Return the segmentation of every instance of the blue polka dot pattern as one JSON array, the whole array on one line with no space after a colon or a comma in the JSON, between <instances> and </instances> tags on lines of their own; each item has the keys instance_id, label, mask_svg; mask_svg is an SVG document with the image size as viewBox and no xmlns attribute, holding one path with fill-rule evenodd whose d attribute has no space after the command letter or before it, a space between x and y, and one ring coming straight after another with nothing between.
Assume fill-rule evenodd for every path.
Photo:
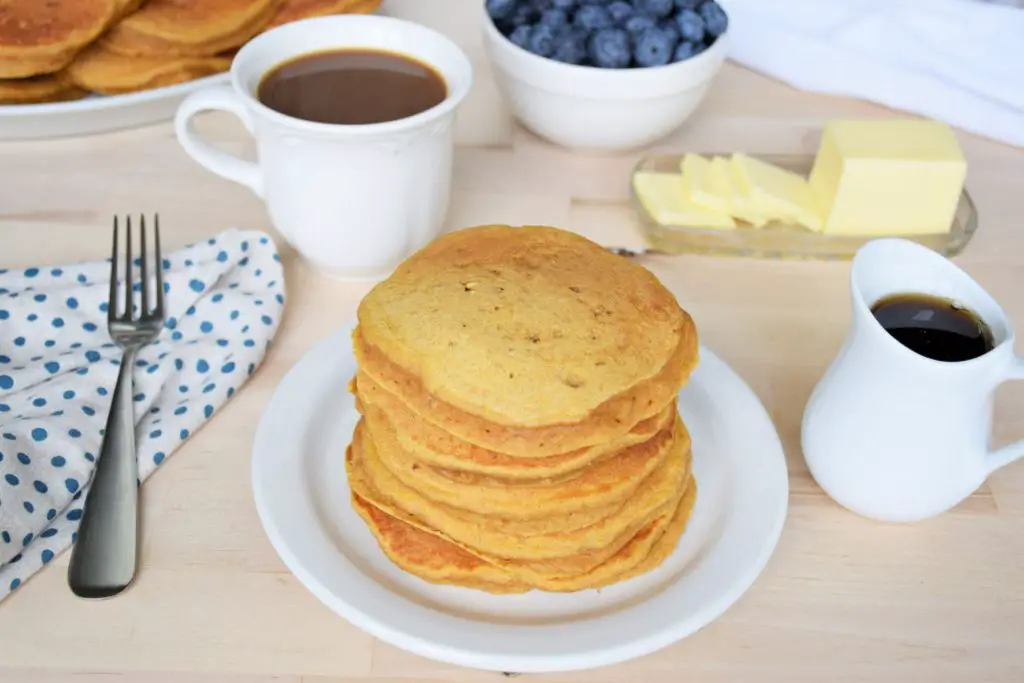
<instances>
[{"instance_id":1,"label":"blue polka dot pattern","mask_svg":"<svg viewBox=\"0 0 1024 683\"><path fill-rule=\"evenodd\" d=\"M33 267L0 273L0 371L0 601L73 543L102 442L102 436L122 353L111 343L106 328L108 261L57 267ZM241 387L259 364L277 329L284 307L283 273L273 243L260 233L230 230L166 256L163 260L167 316L161 337L138 352L133 374L140 483L144 481Z\"/></svg>"}]
</instances>

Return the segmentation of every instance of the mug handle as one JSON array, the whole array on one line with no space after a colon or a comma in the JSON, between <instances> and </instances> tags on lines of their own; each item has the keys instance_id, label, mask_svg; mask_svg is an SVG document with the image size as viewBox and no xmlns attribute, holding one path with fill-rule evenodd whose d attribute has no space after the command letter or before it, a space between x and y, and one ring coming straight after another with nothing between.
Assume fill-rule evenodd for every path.
<instances>
[{"instance_id":1,"label":"mug handle","mask_svg":"<svg viewBox=\"0 0 1024 683\"><path fill-rule=\"evenodd\" d=\"M1007 465L1024 456L1024 438L988 453L986 460L989 474ZM1016 379L1024 379L1024 357L1013 356L1010 364L1001 381L1006 381Z\"/></svg>"},{"instance_id":2,"label":"mug handle","mask_svg":"<svg viewBox=\"0 0 1024 683\"><path fill-rule=\"evenodd\" d=\"M200 112L213 110L230 112L239 118L251 135L254 131L253 123L249 112L240 98L229 85L217 85L190 94L178 107L175 117L175 131L178 142L193 159L212 173L246 186L258 196L263 197L263 179L258 165L214 148L202 140L193 129L192 118Z\"/></svg>"}]
</instances>

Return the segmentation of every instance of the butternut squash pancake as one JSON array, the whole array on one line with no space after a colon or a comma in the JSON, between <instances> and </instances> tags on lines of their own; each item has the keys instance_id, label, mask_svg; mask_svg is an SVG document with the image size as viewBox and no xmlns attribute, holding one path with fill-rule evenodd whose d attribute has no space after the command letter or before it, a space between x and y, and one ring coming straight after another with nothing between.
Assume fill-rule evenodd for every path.
<instances>
[{"instance_id":1,"label":"butternut squash pancake","mask_svg":"<svg viewBox=\"0 0 1024 683\"><path fill-rule=\"evenodd\" d=\"M618 439L565 453L541 458L517 458L471 444L417 416L399 399L361 372L351 386L356 398L357 409L365 415L368 406L380 408L394 428L399 445L410 457L461 484L488 485L512 485L542 481L551 483L576 476L584 468L631 446L649 440L659 431L669 425L676 414L676 405L674 401L655 416L642 421Z\"/></svg>"},{"instance_id":2,"label":"butternut squash pancake","mask_svg":"<svg viewBox=\"0 0 1024 683\"><path fill-rule=\"evenodd\" d=\"M680 419L648 440L634 445L581 471L577 476L559 481L511 485L498 481L485 485L453 481L405 453L398 441L396 433L385 414L371 405L365 414L366 424L381 462L397 479L430 501L482 515L512 520L525 520L565 515L580 511L622 505L665 458L673 446L689 449L689 437Z\"/></svg>"},{"instance_id":3,"label":"butternut squash pancake","mask_svg":"<svg viewBox=\"0 0 1024 683\"><path fill-rule=\"evenodd\" d=\"M521 593L530 590L530 586L518 580L510 573L486 562L450 543L393 517L372 505L357 494L352 493L352 504L357 513L361 516L377 540L382 550L397 566L410 573L432 583L457 585L486 591L494 594Z\"/></svg>"},{"instance_id":4,"label":"butternut squash pancake","mask_svg":"<svg viewBox=\"0 0 1024 683\"><path fill-rule=\"evenodd\" d=\"M172 85L223 72L229 69L232 60L227 57L127 57L111 51L99 44L84 49L68 68L69 76L76 85L90 91L111 95L133 92Z\"/></svg>"},{"instance_id":5,"label":"butternut squash pancake","mask_svg":"<svg viewBox=\"0 0 1024 683\"><path fill-rule=\"evenodd\" d=\"M696 485L692 480L672 515L663 515L643 529L606 562L578 577L540 578L533 584L522 581L509 571L493 566L458 546L389 515L353 493L353 506L367 524L386 555L400 568L429 582L473 588L496 594L525 592L532 587L547 591L568 592L600 587L639 576L660 566L674 550L688 523L696 498Z\"/></svg>"},{"instance_id":6,"label":"butternut squash pancake","mask_svg":"<svg viewBox=\"0 0 1024 683\"><path fill-rule=\"evenodd\" d=\"M621 438L641 422L656 416L672 401L691 370L688 360L694 357L690 341L681 341L674 356L658 375L609 400L580 422L528 427L502 425L465 412L434 397L416 376L397 367L375 348L365 345L358 326L353 335L354 352L360 367L360 373L400 400L421 419L461 439L479 447L520 458L544 458L610 442Z\"/></svg>"},{"instance_id":7,"label":"butternut squash pancake","mask_svg":"<svg viewBox=\"0 0 1024 683\"><path fill-rule=\"evenodd\" d=\"M692 319L650 271L574 233L550 227L492 225L461 230L444 235L404 261L389 278L375 286L359 303L356 354L362 368L386 388L400 384L399 395L421 416L429 419L437 402L491 424L523 428L587 424L597 416L616 425L617 436L670 403L697 362L697 335ZM591 443L609 440L604 434Z\"/></svg>"},{"instance_id":8,"label":"butternut squash pancake","mask_svg":"<svg viewBox=\"0 0 1024 683\"><path fill-rule=\"evenodd\" d=\"M117 0L0 0L0 79L21 78L56 72L64 68L81 48L95 40L108 26L115 17L117 9Z\"/></svg>"},{"instance_id":9,"label":"butternut squash pancake","mask_svg":"<svg viewBox=\"0 0 1024 683\"><path fill-rule=\"evenodd\" d=\"M297 20L328 15L352 13L366 14L375 12L381 4L381 0L285 0L270 22L267 29Z\"/></svg>"},{"instance_id":10,"label":"butternut squash pancake","mask_svg":"<svg viewBox=\"0 0 1024 683\"><path fill-rule=\"evenodd\" d=\"M87 93L74 85L64 71L56 74L50 74L20 79L0 80L0 105L13 104L26 104L65 101L83 98Z\"/></svg>"},{"instance_id":11,"label":"butternut squash pancake","mask_svg":"<svg viewBox=\"0 0 1024 683\"><path fill-rule=\"evenodd\" d=\"M238 47L263 30L281 6L282 0L149 0L142 7L113 26L100 40L108 50L130 57L211 56Z\"/></svg>"},{"instance_id":12,"label":"butternut squash pancake","mask_svg":"<svg viewBox=\"0 0 1024 683\"><path fill-rule=\"evenodd\" d=\"M142 5L145 0L115 0L116 10L115 18L118 19L122 18L135 11Z\"/></svg>"},{"instance_id":13,"label":"butternut squash pancake","mask_svg":"<svg viewBox=\"0 0 1024 683\"><path fill-rule=\"evenodd\" d=\"M362 420L357 428L347 465L351 489L390 514L453 541L484 558L496 563L495 558L526 561L538 571L549 571L556 575L571 575L587 571L610 557L644 526L677 502L689 477L689 453L674 447L663 464L653 472L631 498L614 513L589 526L564 532L544 533L542 524L536 534L520 535L510 530L511 522L465 512L445 505L432 503L399 481L381 463Z\"/></svg>"}]
</instances>

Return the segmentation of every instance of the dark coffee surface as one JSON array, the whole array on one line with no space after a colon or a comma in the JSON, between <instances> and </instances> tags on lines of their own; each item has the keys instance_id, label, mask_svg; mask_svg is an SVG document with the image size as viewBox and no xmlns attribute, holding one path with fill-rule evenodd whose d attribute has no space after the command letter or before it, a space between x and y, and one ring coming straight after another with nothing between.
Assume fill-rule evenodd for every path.
<instances>
[{"instance_id":1,"label":"dark coffee surface","mask_svg":"<svg viewBox=\"0 0 1024 683\"><path fill-rule=\"evenodd\" d=\"M261 103L287 116L314 122L350 125L381 123L409 117L427 110L442 102L447 97L447 86L442 77L430 67L409 57L390 52L359 49L310 53L276 66L261 81L257 94Z\"/></svg>"},{"instance_id":2,"label":"dark coffee surface","mask_svg":"<svg viewBox=\"0 0 1024 683\"><path fill-rule=\"evenodd\" d=\"M901 294L884 298L873 305L871 310L875 318L888 333L906 347L921 355L935 360L949 362L961 362L981 356L993 348L993 340L991 331L978 315L971 311L958 306L946 299L923 294Z\"/></svg>"}]
</instances>

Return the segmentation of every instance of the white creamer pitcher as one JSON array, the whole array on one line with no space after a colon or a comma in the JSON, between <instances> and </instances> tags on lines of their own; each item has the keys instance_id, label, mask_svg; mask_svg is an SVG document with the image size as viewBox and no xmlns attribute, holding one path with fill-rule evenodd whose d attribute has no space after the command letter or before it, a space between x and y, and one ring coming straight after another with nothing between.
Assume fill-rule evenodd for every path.
<instances>
[{"instance_id":1,"label":"white creamer pitcher","mask_svg":"<svg viewBox=\"0 0 1024 683\"><path fill-rule=\"evenodd\" d=\"M899 239L876 239L860 249L853 260L851 276L852 324L841 350L813 392L802 416L802 448L814 480L835 500L852 511L878 520L903 522L925 519L950 509L972 493L990 473L1024 455L1024 440L993 451L989 449L993 391L1005 380L1024 377L1024 362L1014 354L1014 330L1000 307L983 288L946 258L916 243ZM941 362L919 355L892 337L876 320L870 309L878 301L893 294L924 294L946 298L977 313L992 331L994 349L976 358L961 362Z\"/></svg>"}]
</instances>

